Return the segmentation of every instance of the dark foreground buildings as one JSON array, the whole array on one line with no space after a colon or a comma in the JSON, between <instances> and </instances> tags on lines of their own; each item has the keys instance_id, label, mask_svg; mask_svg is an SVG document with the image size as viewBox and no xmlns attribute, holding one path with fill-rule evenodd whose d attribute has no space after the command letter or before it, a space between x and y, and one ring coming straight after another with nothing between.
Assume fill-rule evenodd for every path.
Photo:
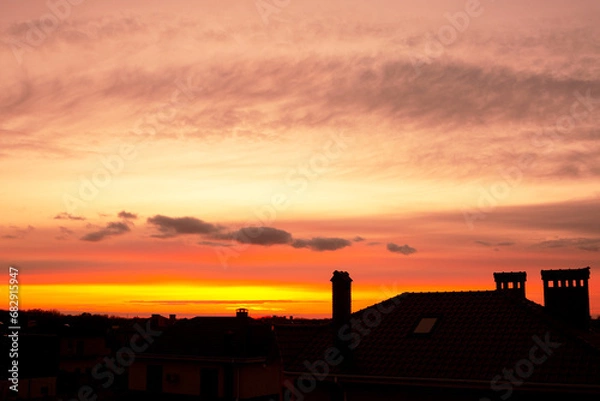
<instances>
[{"instance_id":1,"label":"dark foreground buildings","mask_svg":"<svg viewBox=\"0 0 600 401\"><path fill-rule=\"evenodd\" d=\"M495 273L496 291L405 293L350 315L350 276L344 272L333 272L333 318L331 324L303 334L291 327L275 328L283 354L284 387L283 394L297 400L507 400L543 400L554 396L573 396L578 400L597 400L600 393L600 345L597 332L590 330L589 294L588 283L590 268L542 271L545 291L545 307L525 298L526 272ZM289 345L295 352L284 352Z\"/></svg>"},{"instance_id":2,"label":"dark foreground buildings","mask_svg":"<svg viewBox=\"0 0 600 401\"><path fill-rule=\"evenodd\" d=\"M588 281L591 269L545 270L541 272L544 285L544 307L526 299L526 272L494 272L496 289L487 291L404 293L352 314L352 279L347 272L334 271L332 278L332 319L321 321L278 319L252 319L244 308L231 317L164 318L156 314L147 322L129 321L101 329L66 327L52 333L28 333L31 353L23 356L30 368L24 368L26 388L20 395L22 399L63 400L277 400L544 400L556 396L582 400L597 400L600 393L600 339L598 327L591 324Z\"/></svg>"}]
</instances>

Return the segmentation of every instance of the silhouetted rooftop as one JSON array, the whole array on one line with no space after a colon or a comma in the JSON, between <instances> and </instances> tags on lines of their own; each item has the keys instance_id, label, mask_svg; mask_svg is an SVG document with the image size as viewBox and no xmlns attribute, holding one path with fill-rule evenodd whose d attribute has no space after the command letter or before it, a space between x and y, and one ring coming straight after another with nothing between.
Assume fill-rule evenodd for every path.
<instances>
[{"instance_id":1,"label":"silhouetted rooftop","mask_svg":"<svg viewBox=\"0 0 600 401\"><path fill-rule=\"evenodd\" d=\"M317 322L319 323L295 324L278 324L274 325L275 336L281 360L284 366L290 365L297 357L304 348L313 338L316 335L325 328L329 326L329 322Z\"/></svg>"},{"instance_id":2,"label":"silhouetted rooftop","mask_svg":"<svg viewBox=\"0 0 600 401\"><path fill-rule=\"evenodd\" d=\"M351 315L360 322L367 309L376 310L377 306L391 310L388 314L380 313L381 319L377 325L377 313L370 313L369 325L362 323L366 334L354 329L361 342L352 352L352 363L348 365L329 366L332 373L387 378L410 381L414 379L463 380L489 387L490 380L497 375L502 375L503 369L513 369L519 361L529 358L531 348L537 345L534 335L543 342L548 339L561 344L545 362L537 365L527 383L585 385L600 389L600 350L587 341L585 332L580 332L549 316L542 306L528 300L507 296L503 291L471 291L467 292L405 293ZM297 332L297 336L305 335L305 344L295 358L284 358L285 370L289 372L306 372L305 361L311 363L323 359L325 350L335 345L333 329L329 326L320 328L317 333L309 331ZM302 343L302 341L276 327L278 340ZM544 353L538 347L536 354L541 357Z\"/></svg>"},{"instance_id":3,"label":"silhouetted rooftop","mask_svg":"<svg viewBox=\"0 0 600 401\"><path fill-rule=\"evenodd\" d=\"M257 322L250 318L226 317L198 317L188 320L179 320L172 326L165 329L162 334L158 336L146 353L155 354L206 357L250 357L265 356L269 353L272 342L272 334L269 326Z\"/></svg>"}]
</instances>

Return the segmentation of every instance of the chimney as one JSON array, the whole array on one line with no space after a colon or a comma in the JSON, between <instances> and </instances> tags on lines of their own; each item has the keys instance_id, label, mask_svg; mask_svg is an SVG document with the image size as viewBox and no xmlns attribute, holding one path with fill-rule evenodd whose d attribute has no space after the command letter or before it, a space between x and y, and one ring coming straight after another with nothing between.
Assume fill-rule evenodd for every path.
<instances>
[{"instance_id":1,"label":"chimney","mask_svg":"<svg viewBox=\"0 0 600 401\"><path fill-rule=\"evenodd\" d=\"M590 309L588 281L590 276L590 267L585 268L575 269L542 270L541 275L544 286L544 305L546 310L550 313L566 321L576 327L588 330L590 321Z\"/></svg>"},{"instance_id":2,"label":"chimney","mask_svg":"<svg viewBox=\"0 0 600 401\"><path fill-rule=\"evenodd\" d=\"M244 319L248 318L248 309L244 308L238 308L236 311L236 318L240 319Z\"/></svg>"},{"instance_id":3,"label":"chimney","mask_svg":"<svg viewBox=\"0 0 600 401\"><path fill-rule=\"evenodd\" d=\"M334 326L339 328L350 320L351 310L351 284L352 280L350 277L348 272L338 271L334 271L331 279L332 285L332 319Z\"/></svg>"},{"instance_id":4,"label":"chimney","mask_svg":"<svg viewBox=\"0 0 600 401\"><path fill-rule=\"evenodd\" d=\"M497 272L493 274L496 285L496 290L501 291L514 296L518 298L526 298L525 288L526 276L526 272Z\"/></svg>"},{"instance_id":5,"label":"chimney","mask_svg":"<svg viewBox=\"0 0 600 401\"><path fill-rule=\"evenodd\" d=\"M339 334L341 328L350 323L351 315L351 284L353 280L350 277L348 272L335 270L331 279L332 285L332 324L333 346L339 350L344 360L340 366L341 371L348 371L353 369L354 363L354 357L347 341L343 341L343 337Z\"/></svg>"}]
</instances>

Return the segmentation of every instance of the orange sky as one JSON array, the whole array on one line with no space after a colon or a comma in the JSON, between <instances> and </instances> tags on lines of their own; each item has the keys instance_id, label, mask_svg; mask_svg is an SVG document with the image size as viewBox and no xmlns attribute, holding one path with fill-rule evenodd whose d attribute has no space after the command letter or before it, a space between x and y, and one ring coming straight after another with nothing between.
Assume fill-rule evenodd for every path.
<instances>
[{"instance_id":1,"label":"orange sky","mask_svg":"<svg viewBox=\"0 0 600 401\"><path fill-rule=\"evenodd\" d=\"M249 307L251 315L329 316L332 270L348 270L354 279L354 309L361 308L401 292L493 289L493 271L528 271L527 297L542 304L540 269L591 267L590 291L592 314L600 315L600 141L600 56L598 52L600 5L597 1L469 1L330 1L142 1L87 1L73 6L65 0L4 3L0 19L0 211L0 265L20 267L21 307L124 314L230 314L237 307Z\"/></svg>"}]
</instances>

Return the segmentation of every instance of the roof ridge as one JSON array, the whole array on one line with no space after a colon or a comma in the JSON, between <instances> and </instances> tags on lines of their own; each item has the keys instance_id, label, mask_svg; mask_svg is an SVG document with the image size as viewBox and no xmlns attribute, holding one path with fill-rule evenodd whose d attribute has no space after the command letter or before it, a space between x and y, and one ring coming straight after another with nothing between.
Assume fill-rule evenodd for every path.
<instances>
[{"instance_id":1,"label":"roof ridge","mask_svg":"<svg viewBox=\"0 0 600 401\"><path fill-rule=\"evenodd\" d=\"M359 313L367 310L387 302L391 301L396 298L402 298L410 296L419 295L446 294L484 294L494 294L498 292L497 290L468 290L464 291L437 291L415 292L408 292L408 291L398 294L394 296L358 310L352 313L351 315L359 314Z\"/></svg>"}]
</instances>

